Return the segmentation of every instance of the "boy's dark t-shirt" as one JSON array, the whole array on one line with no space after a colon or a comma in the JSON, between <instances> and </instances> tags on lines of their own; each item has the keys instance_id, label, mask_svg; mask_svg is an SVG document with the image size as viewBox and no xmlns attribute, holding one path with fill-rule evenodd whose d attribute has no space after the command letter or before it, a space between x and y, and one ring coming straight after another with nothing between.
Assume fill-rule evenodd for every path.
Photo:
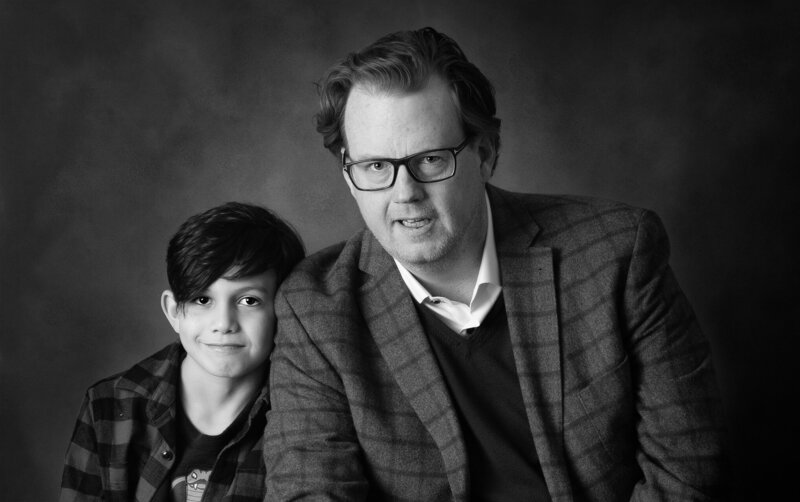
<instances>
[{"instance_id":1,"label":"boy's dark t-shirt","mask_svg":"<svg viewBox=\"0 0 800 502\"><path fill-rule=\"evenodd\" d=\"M250 406L246 407L228 427L221 434L214 436L202 434L191 422L179 403L177 409L177 442L176 449L178 458L174 468L163 485L158 489L158 496L153 500L170 500L174 502L196 502L201 500L210 477L217 458L222 450L238 432L246 421Z\"/></svg>"}]
</instances>

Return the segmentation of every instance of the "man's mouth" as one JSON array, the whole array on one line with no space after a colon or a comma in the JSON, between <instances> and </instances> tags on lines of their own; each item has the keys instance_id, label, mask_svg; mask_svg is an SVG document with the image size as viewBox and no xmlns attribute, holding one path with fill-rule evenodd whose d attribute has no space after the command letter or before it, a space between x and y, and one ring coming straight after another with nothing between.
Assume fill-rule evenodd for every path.
<instances>
[{"instance_id":1,"label":"man's mouth","mask_svg":"<svg viewBox=\"0 0 800 502\"><path fill-rule=\"evenodd\" d=\"M417 218L413 219L404 219L399 221L404 227L409 228L418 228L422 227L431 221L427 218Z\"/></svg>"}]
</instances>

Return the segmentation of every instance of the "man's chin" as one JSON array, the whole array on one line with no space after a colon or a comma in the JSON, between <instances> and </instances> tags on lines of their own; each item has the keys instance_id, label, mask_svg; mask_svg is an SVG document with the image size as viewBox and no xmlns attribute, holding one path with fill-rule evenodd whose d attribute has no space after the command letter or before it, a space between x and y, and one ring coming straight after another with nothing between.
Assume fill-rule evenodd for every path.
<instances>
[{"instance_id":1,"label":"man's chin","mask_svg":"<svg viewBox=\"0 0 800 502\"><path fill-rule=\"evenodd\" d=\"M397 260L407 268L412 268L429 266L441 260L443 254L440 249L429 245L407 244L405 245L398 245L390 254Z\"/></svg>"}]
</instances>

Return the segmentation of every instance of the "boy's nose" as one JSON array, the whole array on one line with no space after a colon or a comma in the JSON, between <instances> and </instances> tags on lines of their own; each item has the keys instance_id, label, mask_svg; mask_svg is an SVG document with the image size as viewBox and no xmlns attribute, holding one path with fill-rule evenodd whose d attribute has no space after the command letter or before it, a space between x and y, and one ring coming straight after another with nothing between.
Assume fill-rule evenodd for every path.
<instances>
[{"instance_id":1,"label":"boy's nose","mask_svg":"<svg viewBox=\"0 0 800 502\"><path fill-rule=\"evenodd\" d=\"M215 316L213 322L213 331L216 332L226 334L235 332L237 328L237 322L235 309L228 306L221 306L216 309Z\"/></svg>"}]
</instances>

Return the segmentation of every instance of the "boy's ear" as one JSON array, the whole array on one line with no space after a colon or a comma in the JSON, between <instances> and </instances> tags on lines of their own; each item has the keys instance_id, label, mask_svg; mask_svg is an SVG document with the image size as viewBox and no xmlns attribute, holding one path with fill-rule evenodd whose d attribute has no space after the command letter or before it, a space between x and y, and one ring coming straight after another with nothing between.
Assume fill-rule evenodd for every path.
<instances>
[{"instance_id":1,"label":"boy's ear","mask_svg":"<svg viewBox=\"0 0 800 502\"><path fill-rule=\"evenodd\" d=\"M179 318L178 305L171 290L166 290L162 292L161 299L161 306L164 313L175 332L179 334Z\"/></svg>"}]
</instances>

